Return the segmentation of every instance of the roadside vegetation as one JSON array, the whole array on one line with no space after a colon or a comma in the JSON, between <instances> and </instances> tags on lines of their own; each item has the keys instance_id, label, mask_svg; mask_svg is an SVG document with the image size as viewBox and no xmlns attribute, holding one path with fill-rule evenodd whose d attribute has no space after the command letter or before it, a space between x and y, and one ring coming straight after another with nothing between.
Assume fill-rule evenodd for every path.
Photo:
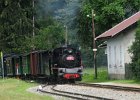
<instances>
[{"instance_id":1,"label":"roadside vegetation","mask_svg":"<svg viewBox=\"0 0 140 100\"><path fill-rule=\"evenodd\" d=\"M128 84L140 84L140 81L138 80L133 79L129 80L111 80L108 78L108 74L107 67L100 67L99 69L98 67L98 72L97 76L98 76L96 80L94 77L94 68L85 68L83 72L83 74L82 81L80 82L88 83L92 83L107 82L117 83Z\"/></svg>"},{"instance_id":2,"label":"roadside vegetation","mask_svg":"<svg viewBox=\"0 0 140 100\"><path fill-rule=\"evenodd\" d=\"M140 65L139 67L140 63L140 51L139 53L140 49L140 20L139 22L136 30L135 39L135 40L132 45L129 49L129 52L133 55L131 57L132 61L129 65L129 69L130 67L133 73L133 76L138 80L140 80Z\"/></svg>"},{"instance_id":3,"label":"roadside vegetation","mask_svg":"<svg viewBox=\"0 0 140 100\"><path fill-rule=\"evenodd\" d=\"M95 79L94 74L94 68L85 68L83 72L83 77L82 82L86 82L89 83L94 82L92 83L99 82L104 82L109 81L108 78L107 67L101 67L103 68L98 68L98 75L97 73L98 77L99 78Z\"/></svg>"},{"instance_id":4,"label":"roadside vegetation","mask_svg":"<svg viewBox=\"0 0 140 100\"><path fill-rule=\"evenodd\" d=\"M38 85L35 83L27 83L27 82L15 79L0 79L0 99L3 100L54 100L54 99L48 96L43 96L36 94L31 93L27 91L25 91L29 88Z\"/></svg>"}]
</instances>

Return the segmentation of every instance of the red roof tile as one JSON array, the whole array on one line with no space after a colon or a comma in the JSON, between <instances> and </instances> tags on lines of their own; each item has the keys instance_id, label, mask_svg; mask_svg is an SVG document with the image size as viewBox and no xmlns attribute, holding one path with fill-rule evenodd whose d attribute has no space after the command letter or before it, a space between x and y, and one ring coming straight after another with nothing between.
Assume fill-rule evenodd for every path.
<instances>
[{"instance_id":1,"label":"red roof tile","mask_svg":"<svg viewBox=\"0 0 140 100\"><path fill-rule=\"evenodd\" d=\"M113 37L114 36L125 29L133 24L139 20L140 20L140 11L136 13L130 17L126 19L112 28L107 31L96 37L96 39L108 37Z\"/></svg>"}]
</instances>

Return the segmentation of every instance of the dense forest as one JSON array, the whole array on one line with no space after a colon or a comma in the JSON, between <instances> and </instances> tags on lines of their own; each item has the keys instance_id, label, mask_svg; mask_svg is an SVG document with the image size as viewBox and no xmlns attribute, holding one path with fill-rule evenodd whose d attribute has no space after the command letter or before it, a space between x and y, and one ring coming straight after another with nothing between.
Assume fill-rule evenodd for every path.
<instances>
[{"instance_id":1,"label":"dense forest","mask_svg":"<svg viewBox=\"0 0 140 100\"><path fill-rule=\"evenodd\" d=\"M10 52L20 53L27 52L33 50L51 49L60 45L63 43L64 39L64 34L62 26L49 15L46 15L42 13L42 16L38 13L40 9L39 9L41 6L37 0L36 1L30 0L1 0L0 3L0 50L6 53L12 53Z\"/></svg>"}]
</instances>

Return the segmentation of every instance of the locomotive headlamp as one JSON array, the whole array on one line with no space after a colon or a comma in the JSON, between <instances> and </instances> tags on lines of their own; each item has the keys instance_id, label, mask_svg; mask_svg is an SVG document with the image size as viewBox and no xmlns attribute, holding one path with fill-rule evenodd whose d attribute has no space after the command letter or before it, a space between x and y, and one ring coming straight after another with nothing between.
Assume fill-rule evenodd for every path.
<instances>
[{"instance_id":1,"label":"locomotive headlamp","mask_svg":"<svg viewBox=\"0 0 140 100\"><path fill-rule=\"evenodd\" d=\"M72 50L70 49L69 48L68 53L72 53Z\"/></svg>"}]
</instances>

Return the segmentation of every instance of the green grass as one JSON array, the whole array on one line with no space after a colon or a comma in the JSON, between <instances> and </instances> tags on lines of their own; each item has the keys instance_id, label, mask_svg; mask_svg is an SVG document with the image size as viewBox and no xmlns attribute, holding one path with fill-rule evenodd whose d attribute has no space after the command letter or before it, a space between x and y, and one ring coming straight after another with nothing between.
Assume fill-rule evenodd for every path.
<instances>
[{"instance_id":1,"label":"green grass","mask_svg":"<svg viewBox=\"0 0 140 100\"><path fill-rule=\"evenodd\" d=\"M43 96L36 94L31 93L27 91L25 91L29 88L38 85L35 83L27 83L27 82L15 79L0 79L0 100L55 100L51 97L47 96Z\"/></svg>"},{"instance_id":2,"label":"green grass","mask_svg":"<svg viewBox=\"0 0 140 100\"><path fill-rule=\"evenodd\" d=\"M88 69L84 69L83 73L82 82L92 83L90 82L94 83L99 82L104 82L109 81L108 78L107 69L105 68L98 68L98 72L97 77L98 75L97 79L95 79L94 70L93 68L86 68Z\"/></svg>"},{"instance_id":3,"label":"green grass","mask_svg":"<svg viewBox=\"0 0 140 100\"><path fill-rule=\"evenodd\" d=\"M94 74L94 69L92 68L87 68L83 70L83 74L82 81L80 82L91 83L106 82L118 83L127 84L140 84L140 81L138 80L110 80L108 79L108 75L107 68L105 67L103 68L98 68L98 72L97 76L98 76L96 80Z\"/></svg>"}]
</instances>

